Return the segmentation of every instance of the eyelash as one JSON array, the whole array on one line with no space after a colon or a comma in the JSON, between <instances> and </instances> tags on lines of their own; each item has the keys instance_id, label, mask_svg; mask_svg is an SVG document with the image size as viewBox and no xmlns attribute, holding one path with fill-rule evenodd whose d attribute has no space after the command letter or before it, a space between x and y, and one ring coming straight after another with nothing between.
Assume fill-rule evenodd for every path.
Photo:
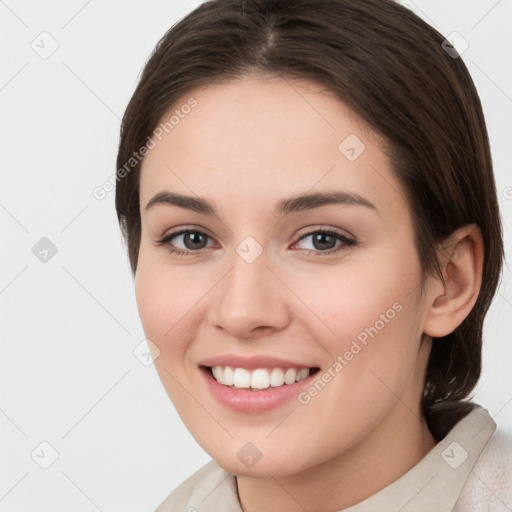
<instances>
[{"instance_id":1,"label":"eyelash","mask_svg":"<svg viewBox=\"0 0 512 512\"><path fill-rule=\"evenodd\" d=\"M323 251L308 250L306 249L308 255L317 255L324 256L338 252L344 248L348 248L355 245L356 241L339 232L332 229L317 229L301 236L298 241L293 244L294 245L305 238L312 235L320 233L335 237L338 240L342 242L341 246ZM198 233L206 236L211 239L207 234L197 229L184 229L177 232L167 234L155 242L159 246L168 245L167 249L169 253L179 256L197 255L204 249L199 249L195 251L188 251L175 248L171 246L170 241L177 236L190 233Z\"/></svg>"}]
</instances>

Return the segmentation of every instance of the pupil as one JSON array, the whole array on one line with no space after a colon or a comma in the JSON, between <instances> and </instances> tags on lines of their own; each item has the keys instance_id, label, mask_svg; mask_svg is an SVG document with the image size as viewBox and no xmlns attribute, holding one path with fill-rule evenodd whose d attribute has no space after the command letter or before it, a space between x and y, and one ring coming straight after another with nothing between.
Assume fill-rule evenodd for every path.
<instances>
[{"instance_id":1,"label":"pupil","mask_svg":"<svg viewBox=\"0 0 512 512\"><path fill-rule=\"evenodd\" d=\"M316 249L329 249L334 248L335 244L335 240L332 236L325 233L317 233L313 238L313 243ZM325 240L326 238L330 238L332 243L327 243L327 248L325 245L321 245L326 243Z\"/></svg>"},{"instance_id":2,"label":"pupil","mask_svg":"<svg viewBox=\"0 0 512 512\"><path fill-rule=\"evenodd\" d=\"M187 233L184 237L184 242L188 249L193 250L199 249L203 247L197 247L193 245L195 244L199 244L200 246L202 241L203 242L205 241L200 238L204 238L202 234L198 232L190 232L192 233ZM187 241L191 241L191 243L187 243Z\"/></svg>"}]
</instances>

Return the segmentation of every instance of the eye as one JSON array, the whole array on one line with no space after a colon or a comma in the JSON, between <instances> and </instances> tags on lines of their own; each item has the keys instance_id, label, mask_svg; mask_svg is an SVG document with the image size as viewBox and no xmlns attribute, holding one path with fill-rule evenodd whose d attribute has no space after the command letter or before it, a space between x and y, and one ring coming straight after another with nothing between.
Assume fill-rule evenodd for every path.
<instances>
[{"instance_id":1,"label":"eye","mask_svg":"<svg viewBox=\"0 0 512 512\"><path fill-rule=\"evenodd\" d=\"M312 248L306 248L309 254L325 255L337 252L351 246L355 245L355 240L339 232L333 230L320 229L322 230L316 230L302 236L295 245L311 237L311 242ZM340 243L336 245L338 241Z\"/></svg>"},{"instance_id":2,"label":"eye","mask_svg":"<svg viewBox=\"0 0 512 512\"><path fill-rule=\"evenodd\" d=\"M203 249L207 248L208 240L212 240L210 236L200 230L194 229L183 229L177 232L167 234L155 242L159 246L167 246L167 250L171 253L179 256L198 255ZM308 254L321 255L325 255L338 252L356 244L354 239L332 229L317 229L301 236L299 240L292 247L311 237L312 248L306 248ZM182 245L182 247L176 247L176 245Z\"/></svg>"},{"instance_id":3,"label":"eye","mask_svg":"<svg viewBox=\"0 0 512 512\"><path fill-rule=\"evenodd\" d=\"M168 252L179 255L196 255L200 251L206 247L205 244L211 238L203 232L198 230L184 229L177 232L167 234L155 243L159 246L167 246ZM175 247L176 243L181 244L185 248ZM171 243L175 239L178 241Z\"/></svg>"}]
</instances>

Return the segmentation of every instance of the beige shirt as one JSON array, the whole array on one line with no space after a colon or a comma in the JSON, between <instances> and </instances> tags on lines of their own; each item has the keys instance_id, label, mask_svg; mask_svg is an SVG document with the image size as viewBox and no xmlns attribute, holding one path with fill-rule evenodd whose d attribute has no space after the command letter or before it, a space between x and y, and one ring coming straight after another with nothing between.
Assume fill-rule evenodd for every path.
<instances>
[{"instance_id":1,"label":"beige shirt","mask_svg":"<svg viewBox=\"0 0 512 512\"><path fill-rule=\"evenodd\" d=\"M487 483L478 474L472 471L496 428L496 424L486 410L476 404L472 411L460 420L438 444L416 465L397 480L360 503L343 510L343 512L458 512L474 511L511 512L512 465L510 443L505 452L499 444L488 443L494 448L485 455L480 473L484 473ZM238 499L236 477L222 469L212 460L177 487L154 512L243 512ZM480 497L481 504L475 504L475 496ZM501 479L498 488L494 488L496 479ZM489 508L492 499L494 504Z\"/></svg>"}]
</instances>

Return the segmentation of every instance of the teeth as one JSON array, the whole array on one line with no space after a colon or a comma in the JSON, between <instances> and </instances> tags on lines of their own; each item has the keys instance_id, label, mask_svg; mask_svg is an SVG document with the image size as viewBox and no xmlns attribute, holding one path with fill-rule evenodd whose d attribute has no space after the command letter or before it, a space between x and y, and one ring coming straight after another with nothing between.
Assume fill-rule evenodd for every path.
<instances>
[{"instance_id":1,"label":"teeth","mask_svg":"<svg viewBox=\"0 0 512 512\"><path fill-rule=\"evenodd\" d=\"M278 387L283 385L284 383L284 375L282 370L278 368L274 368L271 373L270 376L270 385L273 387Z\"/></svg>"},{"instance_id":2,"label":"teeth","mask_svg":"<svg viewBox=\"0 0 512 512\"><path fill-rule=\"evenodd\" d=\"M308 377L311 371L308 368L303 369L287 368L286 370L279 368L261 368L250 371L244 368L234 368L227 366L213 366L212 373L215 379L220 383L224 385L242 389L267 389L270 387L279 387L285 385L289 385L302 380Z\"/></svg>"},{"instance_id":3,"label":"teeth","mask_svg":"<svg viewBox=\"0 0 512 512\"><path fill-rule=\"evenodd\" d=\"M264 369L257 369L252 372L251 379L251 388L258 389L265 389L269 387L270 383L270 377L268 371Z\"/></svg>"},{"instance_id":4,"label":"teeth","mask_svg":"<svg viewBox=\"0 0 512 512\"><path fill-rule=\"evenodd\" d=\"M223 368L219 366L214 366L216 367L212 367L212 372L215 379L220 382L222 381L223 383L223 378L222 374L223 372Z\"/></svg>"},{"instance_id":5,"label":"teeth","mask_svg":"<svg viewBox=\"0 0 512 512\"><path fill-rule=\"evenodd\" d=\"M298 382L308 377L309 375L309 369L302 369L297 372L296 382Z\"/></svg>"},{"instance_id":6,"label":"teeth","mask_svg":"<svg viewBox=\"0 0 512 512\"><path fill-rule=\"evenodd\" d=\"M226 385L230 386L233 385L234 378L234 373L232 368L226 366L224 369L223 377L222 382ZM218 379L220 383L220 381L218 378L217 381Z\"/></svg>"},{"instance_id":7,"label":"teeth","mask_svg":"<svg viewBox=\"0 0 512 512\"><path fill-rule=\"evenodd\" d=\"M241 368L236 368L234 372L233 379L233 385L237 388L249 388L251 384L251 374L248 370Z\"/></svg>"},{"instance_id":8,"label":"teeth","mask_svg":"<svg viewBox=\"0 0 512 512\"><path fill-rule=\"evenodd\" d=\"M284 375L284 380L286 384L293 384L296 380L297 374L297 370L293 369L294 368L289 368Z\"/></svg>"}]
</instances>

